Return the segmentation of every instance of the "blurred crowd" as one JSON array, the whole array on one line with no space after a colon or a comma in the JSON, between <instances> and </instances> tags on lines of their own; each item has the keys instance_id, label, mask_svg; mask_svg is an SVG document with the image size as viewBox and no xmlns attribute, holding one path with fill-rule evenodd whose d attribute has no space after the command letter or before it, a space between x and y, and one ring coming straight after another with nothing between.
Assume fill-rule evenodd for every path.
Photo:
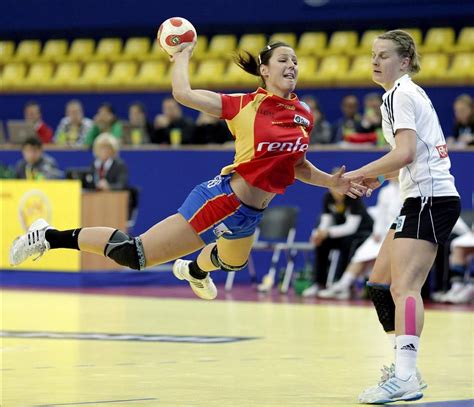
<instances>
[{"instance_id":1,"label":"blurred crowd","mask_svg":"<svg viewBox=\"0 0 474 407\"><path fill-rule=\"evenodd\" d=\"M146 107L141 102L134 102L128 107L128 118L119 118L110 102L101 104L93 118L85 118L83 106L79 100L70 100L65 107L65 115L54 129L43 120L40 105L33 101L26 103L24 110L24 121L32 130L42 143L51 143L61 146L85 146L91 148L96 137L102 133L110 133L123 145L163 144L173 145L198 144L196 145L232 143L233 139L224 121L209 115L202 113L195 120L186 116L178 103L171 97L167 97L162 101L161 112L153 118L148 117ZM308 95L301 99L313 110L315 121L314 128L310 136L310 144L367 145L384 145L380 107L382 100L378 93L369 93L364 97L362 108L356 95L346 95L341 102L341 117L331 124L326 120L319 102L315 97ZM474 113L473 98L466 93L456 97L453 107L454 122L451 133L447 135L448 146L462 147L474 144Z\"/></svg>"}]
</instances>

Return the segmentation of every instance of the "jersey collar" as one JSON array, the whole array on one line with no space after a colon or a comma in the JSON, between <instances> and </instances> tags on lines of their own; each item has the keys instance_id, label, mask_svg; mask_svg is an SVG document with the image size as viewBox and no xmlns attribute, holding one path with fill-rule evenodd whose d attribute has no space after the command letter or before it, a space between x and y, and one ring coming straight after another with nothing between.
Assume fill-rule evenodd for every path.
<instances>
[{"instance_id":1,"label":"jersey collar","mask_svg":"<svg viewBox=\"0 0 474 407\"><path fill-rule=\"evenodd\" d=\"M267 95L285 102L294 102L298 101L296 94L292 93L290 95L290 99L286 99L272 93L261 87L258 87L256 93L266 94Z\"/></svg>"},{"instance_id":2,"label":"jersey collar","mask_svg":"<svg viewBox=\"0 0 474 407\"><path fill-rule=\"evenodd\" d=\"M386 92L387 93L391 92L394 88L398 87L399 85L411 80L411 77L408 75L410 74L405 74L395 81L393 87Z\"/></svg>"}]
</instances>

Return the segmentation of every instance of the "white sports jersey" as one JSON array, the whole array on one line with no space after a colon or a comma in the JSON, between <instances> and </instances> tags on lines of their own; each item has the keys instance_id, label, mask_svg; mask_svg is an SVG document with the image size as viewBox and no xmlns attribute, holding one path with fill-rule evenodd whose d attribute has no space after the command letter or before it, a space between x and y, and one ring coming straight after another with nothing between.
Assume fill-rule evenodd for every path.
<instances>
[{"instance_id":1,"label":"white sports jersey","mask_svg":"<svg viewBox=\"0 0 474 407\"><path fill-rule=\"evenodd\" d=\"M409 197L459 196L454 183L454 179L449 170L451 165L445 139L435 110L430 100L422 88L412 82L408 75L404 75L396 81L393 87L383 95L383 103L381 107L383 121L382 126L385 139L395 149L395 134L398 129L413 129L416 133L416 157L414 161L400 170L400 189L403 201Z\"/></svg>"}]
</instances>

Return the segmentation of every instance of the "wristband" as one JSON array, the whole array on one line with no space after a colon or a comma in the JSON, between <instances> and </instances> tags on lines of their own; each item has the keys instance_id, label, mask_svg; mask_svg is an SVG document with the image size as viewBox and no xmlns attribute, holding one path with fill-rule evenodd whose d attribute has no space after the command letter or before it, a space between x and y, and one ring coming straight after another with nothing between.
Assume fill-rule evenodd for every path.
<instances>
[{"instance_id":1,"label":"wristband","mask_svg":"<svg viewBox=\"0 0 474 407\"><path fill-rule=\"evenodd\" d=\"M379 175L378 177L377 175L377 179L380 184L383 184L385 180L385 177L383 175Z\"/></svg>"}]
</instances>

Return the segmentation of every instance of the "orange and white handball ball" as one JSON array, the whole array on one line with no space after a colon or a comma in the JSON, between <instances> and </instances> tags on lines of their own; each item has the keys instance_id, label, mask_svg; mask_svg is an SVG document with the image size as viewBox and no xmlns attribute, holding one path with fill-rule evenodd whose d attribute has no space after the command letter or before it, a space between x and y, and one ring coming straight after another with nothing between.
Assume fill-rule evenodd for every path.
<instances>
[{"instance_id":1,"label":"orange and white handball ball","mask_svg":"<svg viewBox=\"0 0 474 407\"><path fill-rule=\"evenodd\" d=\"M195 39L197 35L195 28L189 21L181 17L173 17L164 21L159 28L157 35L157 40L162 49L171 56L180 51Z\"/></svg>"}]
</instances>

